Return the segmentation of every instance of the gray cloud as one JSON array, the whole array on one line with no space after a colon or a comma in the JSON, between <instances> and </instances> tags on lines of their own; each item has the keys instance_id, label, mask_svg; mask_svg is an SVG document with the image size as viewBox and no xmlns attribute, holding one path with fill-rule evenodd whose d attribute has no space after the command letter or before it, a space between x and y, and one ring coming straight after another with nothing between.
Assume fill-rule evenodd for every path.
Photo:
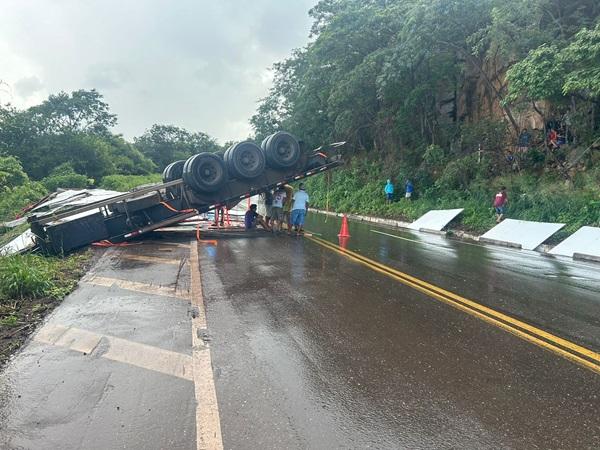
<instances>
[{"instance_id":1,"label":"gray cloud","mask_svg":"<svg viewBox=\"0 0 600 450\"><path fill-rule=\"evenodd\" d=\"M127 68L112 64L92 64L86 71L84 81L85 86L91 86L102 92L111 89L125 88L127 83L131 81L131 77Z\"/></svg>"},{"instance_id":2,"label":"gray cloud","mask_svg":"<svg viewBox=\"0 0 600 450\"><path fill-rule=\"evenodd\" d=\"M23 98L27 98L33 94L37 93L43 89L43 84L39 78L35 76L28 76L20 79L14 83L14 87L17 94Z\"/></svg>"},{"instance_id":3,"label":"gray cloud","mask_svg":"<svg viewBox=\"0 0 600 450\"><path fill-rule=\"evenodd\" d=\"M42 85L23 81L32 78L44 80L45 93L82 88L96 88L104 95L119 119L117 130L129 137L140 134L154 123L169 123L212 134L222 141L247 137L248 121L255 109L257 100L265 95L270 85L267 69L275 62L289 55L291 49L306 45L310 24L307 12L317 0L179 0L175 1L163 0L126 1L118 0L57 0L50 2L43 0L24 0L5 3L0 21L0 60L7 50L12 53L12 82L18 95L26 98L28 88L40 90ZM19 76L18 64L24 65Z\"/></svg>"}]
</instances>

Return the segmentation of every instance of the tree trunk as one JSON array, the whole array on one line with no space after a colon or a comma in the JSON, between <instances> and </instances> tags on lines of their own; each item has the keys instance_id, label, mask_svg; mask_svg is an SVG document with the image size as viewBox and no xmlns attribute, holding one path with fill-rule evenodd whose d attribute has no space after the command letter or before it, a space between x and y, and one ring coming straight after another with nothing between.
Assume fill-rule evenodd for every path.
<instances>
[{"instance_id":1,"label":"tree trunk","mask_svg":"<svg viewBox=\"0 0 600 450\"><path fill-rule=\"evenodd\" d=\"M548 151L548 145L546 129L546 117L544 113L538 108L535 102L536 101L532 101L532 106L535 111L539 114L542 119L543 123L544 141L544 147L545 151Z\"/></svg>"}]
</instances>

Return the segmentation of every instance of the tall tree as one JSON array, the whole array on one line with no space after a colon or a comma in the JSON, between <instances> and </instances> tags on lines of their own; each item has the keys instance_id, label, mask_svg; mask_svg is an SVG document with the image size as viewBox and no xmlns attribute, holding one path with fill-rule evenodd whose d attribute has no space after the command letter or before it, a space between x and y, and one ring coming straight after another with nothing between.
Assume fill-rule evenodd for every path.
<instances>
[{"instance_id":1,"label":"tall tree","mask_svg":"<svg viewBox=\"0 0 600 450\"><path fill-rule=\"evenodd\" d=\"M221 149L215 139L202 132L191 132L184 129L171 125L163 125L155 124L142 135L134 139L135 145L144 155L152 160L160 170L168 165L168 164L177 160L187 159L191 155L202 152L215 152Z\"/></svg>"},{"instance_id":2,"label":"tall tree","mask_svg":"<svg viewBox=\"0 0 600 450\"><path fill-rule=\"evenodd\" d=\"M97 91L78 90L68 94L63 92L51 96L39 105L23 110L19 110L11 106L0 107L0 147L8 154L18 158L26 171L34 180L46 177L55 167L68 163L79 173L95 179L116 171L123 173L147 173L154 169L154 165L137 150L110 132L110 128L116 124L116 116L110 112L108 105Z\"/></svg>"}]
</instances>

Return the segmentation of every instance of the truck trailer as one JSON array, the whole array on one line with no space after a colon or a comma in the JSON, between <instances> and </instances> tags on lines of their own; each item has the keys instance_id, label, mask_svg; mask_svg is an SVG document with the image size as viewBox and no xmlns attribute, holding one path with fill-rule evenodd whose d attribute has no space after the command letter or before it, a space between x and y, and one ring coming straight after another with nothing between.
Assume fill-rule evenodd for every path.
<instances>
[{"instance_id":1,"label":"truck trailer","mask_svg":"<svg viewBox=\"0 0 600 450\"><path fill-rule=\"evenodd\" d=\"M222 208L231 208L246 198L331 170L343 164L339 151L345 142L339 142L308 150L292 134L281 131L266 137L260 146L251 141L245 141L234 144L222 153L198 153L185 160L171 162L162 173L163 183L136 188L129 192L64 211L59 210L30 216L28 220L37 246L44 252L52 254L65 254L78 248L100 241L118 243L135 238L157 229L172 225L203 213Z\"/></svg>"}]
</instances>

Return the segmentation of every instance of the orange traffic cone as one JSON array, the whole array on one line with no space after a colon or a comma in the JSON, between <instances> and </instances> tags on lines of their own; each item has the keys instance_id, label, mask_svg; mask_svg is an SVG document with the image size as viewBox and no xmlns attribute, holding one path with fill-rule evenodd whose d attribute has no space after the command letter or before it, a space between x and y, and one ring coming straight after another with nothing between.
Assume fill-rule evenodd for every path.
<instances>
[{"instance_id":1,"label":"orange traffic cone","mask_svg":"<svg viewBox=\"0 0 600 450\"><path fill-rule=\"evenodd\" d=\"M349 241L349 237L340 237L342 236L338 237L339 245L342 249L347 249L348 241Z\"/></svg>"},{"instance_id":2,"label":"orange traffic cone","mask_svg":"<svg viewBox=\"0 0 600 450\"><path fill-rule=\"evenodd\" d=\"M350 237L348 226L348 221L346 215L343 215L341 227L340 232L338 235L338 237Z\"/></svg>"}]
</instances>

